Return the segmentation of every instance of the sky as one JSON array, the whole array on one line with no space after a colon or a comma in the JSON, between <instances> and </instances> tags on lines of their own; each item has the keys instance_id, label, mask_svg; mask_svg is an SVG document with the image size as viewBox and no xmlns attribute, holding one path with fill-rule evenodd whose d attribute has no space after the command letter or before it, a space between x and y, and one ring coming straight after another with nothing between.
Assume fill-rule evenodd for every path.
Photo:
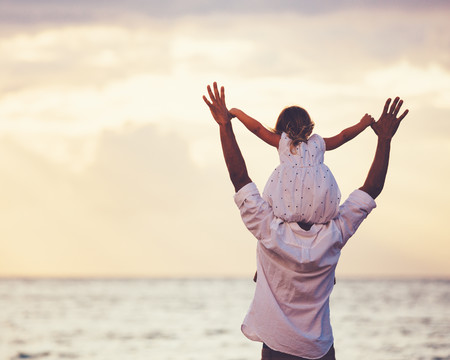
<instances>
[{"instance_id":1,"label":"sky","mask_svg":"<svg viewBox=\"0 0 450 360\"><path fill-rule=\"evenodd\" d=\"M0 0L0 277L168 277L253 276L256 241L241 222L221 152L218 129L201 97L213 80L226 87L227 106L240 108L271 128L283 107L296 104L307 109L316 124L315 131L326 138L359 121L366 112L379 118L386 98L400 96L410 111L393 140L389 170L384 191L377 199L377 206L343 250L336 275L352 277L450 277L450 232L446 224L448 217L450 164L450 4L446 1L268 1L224 1L180 0L174 1ZM353 140L324 156L336 178L344 198L362 185L374 155L377 138L369 128ZM276 150L267 146L234 120L234 128L251 177L261 190L278 161Z\"/></svg>"}]
</instances>

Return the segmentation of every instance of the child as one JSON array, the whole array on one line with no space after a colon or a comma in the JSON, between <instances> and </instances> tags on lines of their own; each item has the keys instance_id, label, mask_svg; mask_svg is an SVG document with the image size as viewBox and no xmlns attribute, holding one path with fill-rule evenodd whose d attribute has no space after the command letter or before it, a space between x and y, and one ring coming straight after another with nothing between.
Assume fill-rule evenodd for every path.
<instances>
[{"instance_id":1,"label":"child","mask_svg":"<svg viewBox=\"0 0 450 360\"><path fill-rule=\"evenodd\" d=\"M286 107L280 114L273 130L269 130L260 123L240 110L234 108L229 111L231 115L238 118L248 129L264 141L278 149L281 164L274 170L267 183L263 192L263 198L272 206L275 216L287 222L298 222L309 225L317 223L326 223L337 215L340 201L340 190L333 175L323 161L325 151L335 149L356 136L373 123L374 119L368 113L356 124L344 130L336 136L328 138L323 138L316 134L311 136L314 124L306 110L297 106Z\"/></svg>"}]
</instances>

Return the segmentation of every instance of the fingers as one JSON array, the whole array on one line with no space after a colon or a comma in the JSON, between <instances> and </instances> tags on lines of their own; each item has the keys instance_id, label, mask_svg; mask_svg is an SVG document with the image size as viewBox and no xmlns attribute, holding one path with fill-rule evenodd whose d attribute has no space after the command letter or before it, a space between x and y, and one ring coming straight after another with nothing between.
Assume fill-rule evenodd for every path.
<instances>
[{"instance_id":1,"label":"fingers","mask_svg":"<svg viewBox=\"0 0 450 360\"><path fill-rule=\"evenodd\" d=\"M390 108L389 113L391 114L395 114L395 109L399 100L399 97L396 97L393 102Z\"/></svg>"},{"instance_id":2,"label":"fingers","mask_svg":"<svg viewBox=\"0 0 450 360\"><path fill-rule=\"evenodd\" d=\"M216 100L219 99L220 99L220 97L218 89L217 82L215 82L213 83L214 91L214 92Z\"/></svg>"},{"instance_id":3,"label":"fingers","mask_svg":"<svg viewBox=\"0 0 450 360\"><path fill-rule=\"evenodd\" d=\"M396 132L403 118L408 114L409 110L405 110L401 116L397 118L393 119L393 123L394 125L392 135L393 136Z\"/></svg>"},{"instance_id":4,"label":"fingers","mask_svg":"<svg viewBox=\"0 0 450 360\"><path fill-rule=\"evenodd\" d=\"M389 97L386 102L383 110L383 114L387 114L388 113L389 105L391 101L391 100Z\"/></svg>"},{"instance_id":5,"label":"fingers","mask_svg":"<svg viewBox=\"0 0 450 360\"><path fill-rule=\"evenodd\" d=\"M219 101L225 104L225 90L223 86L220 89L220 95L217 83L218 82L214 82L213 84L213 88L212 90L210 85L207 86L207 89L211 102L205 97L203 97L206 103L210 106L215 102Z\"/></svg>"},{"instance_id":6,"label":"fingers","mask_svg":"<svg viewBox=\"0 0 450 360\"><path fill-rule=\"evenodd\" d=\"M403 104L403 100L402 100L398 97L396 97L393 102L389 109L389 107L391 99L389 98L386 102L383 112L385 114L389 114L395 116L396 118ZM408 111L407 109L398 119L401 121L401 120L407 115Z\"/></svg>"},{"instance_id":7,"label":"fingers","mask_svg":"<svg viewBox=\"0 0 450 360\"><path fill-rule=\"evenodd\" d=\"M409 110L408 109L403 112L403 114L397 119L400 121L408 114Z\"/></svg>"},{"instance_id":8,"label":"fingers","mask_svg":"<svg viewBox=\"0 0 450 360\"><path fill-rule=\"evenodd\" d=\"M224 104L225 104L225 93L224 86L222 86L221 89L221 98Z\"/></svg>"},{"instance_id":9,"label":"fingers","mask_svg":"<svg viewBox=\"0 0 450 360\"><path fill-rule=\"evenodd\" d=\"M398 114L403 104L403 100L402 100L398 97L396 97L391 107L391 109L390 113L396 117L397 117ZM406 116L409 110L407 110L403 112L403 114L397 119L400 121Z\"/></svg>"},{"instance_id":10,"label":"fingers","mask_svg":"<svg viewBox=\"0 0 450 360\"><path fill-rule=\"evenodd\" d=\"M394 110L393 114L396 116L397 116L403 103L403 100L400 100Z\"/></svg>"},{"instance_id":11,"label":"fingers","mask_svg":"<svg viewBox=\"0 0 450 360\"><path fill-rule=\"evenodd\" d=\"M218 87L217 82L214 82L212 86L208 85L207 88L209 99L205 96L202 97L207 106L209 107L214 116L215 113L223 113L226 109L227 113L227 117L230 119L233 117L228 111L225 104L225 90L223 86L220 89L220 94Z\"/></svg>"},{"instance_id":12,"label":"fingers","mask_svg":"<svg viewBox=\"0 0 450 360\"><path fill-rule=\"evenodd\" d=\"M212 91L210 86L208 85L207 87L208 93L210 97L211 100L214 101L215 101L215 98Z\"/></svg>"},{"instance_id":13,"label":"fingers","mask_svg":"<svg viewBox=\"0 0 450 360\"><path fill-rule=\"evenodd\" d=\"M206 97L207 96L203 96L203 99L208 106L209 107L211 108L212 104L213 103L210 103Z\"/></svg>"}]
</instances>

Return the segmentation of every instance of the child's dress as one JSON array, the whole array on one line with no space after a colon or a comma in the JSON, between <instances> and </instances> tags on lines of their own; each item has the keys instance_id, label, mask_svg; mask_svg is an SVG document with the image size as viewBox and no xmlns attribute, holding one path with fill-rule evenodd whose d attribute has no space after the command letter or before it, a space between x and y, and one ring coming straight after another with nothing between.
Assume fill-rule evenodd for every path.
<instances>
[{"instance_id":1,"label":"child's dress","mask_svg":"<svg viewBox=\"0 0 450 360\"><path fill-rule=\"evenodd\" d=\"M290 146L291 141L286 134L282 133L278 149L281 164L274 170L265 187L262 197L272 206L275 216L287 222L326 223L337 215L341 196L339 188L332 173L324 163L325 142L319 135L315 134L310 137L307 142L303 142L293 149L295 153L291 153Z\"/></svg>"}]
</instances>

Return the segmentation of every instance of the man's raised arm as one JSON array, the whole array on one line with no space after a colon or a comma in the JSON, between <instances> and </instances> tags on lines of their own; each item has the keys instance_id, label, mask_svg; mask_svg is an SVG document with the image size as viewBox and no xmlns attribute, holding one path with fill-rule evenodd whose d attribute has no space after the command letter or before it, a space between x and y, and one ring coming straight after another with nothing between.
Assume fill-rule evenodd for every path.
<instances>
[{"instance_id":1,"label":"man's raised arm","mask_svg":"<svg viewBox=\"0 0 450 360\"><path fill-rule=\"evenodd\" d=\"M230 178L234 186L236 193L244 186L251 182L251 180L248 174L245 162L238 145L232 128L231 120L232 116L227 109L225 102L225 94L224 87L221 87L220 94L216 82L213 83L214 94L209 85L207 88L210 99L210 102L205 95L203 99L210 109L211 113L215 120L219 125L222 148L224 157Z\"/></svg>"},{"instance_id":2,"label":"man's raised arm","mask_svg":"<svg viewBox=\"0 0 450 360\"><path fill-rule=\"evenodd\" d=\"M398 117L397 116L403 103L403 101L396 97L389 109L391 99L388 99L385 104L382 115L378 121L372 125L372 127L378 137L378 141L374 159L364 184L360 189L370 195L374 199L380 194L384 186L386 176L389 162L390 148L391 141L398 128L401 121L407 114L408 110L404 111L402 115Z\"/></svg>"}]
</instances>

